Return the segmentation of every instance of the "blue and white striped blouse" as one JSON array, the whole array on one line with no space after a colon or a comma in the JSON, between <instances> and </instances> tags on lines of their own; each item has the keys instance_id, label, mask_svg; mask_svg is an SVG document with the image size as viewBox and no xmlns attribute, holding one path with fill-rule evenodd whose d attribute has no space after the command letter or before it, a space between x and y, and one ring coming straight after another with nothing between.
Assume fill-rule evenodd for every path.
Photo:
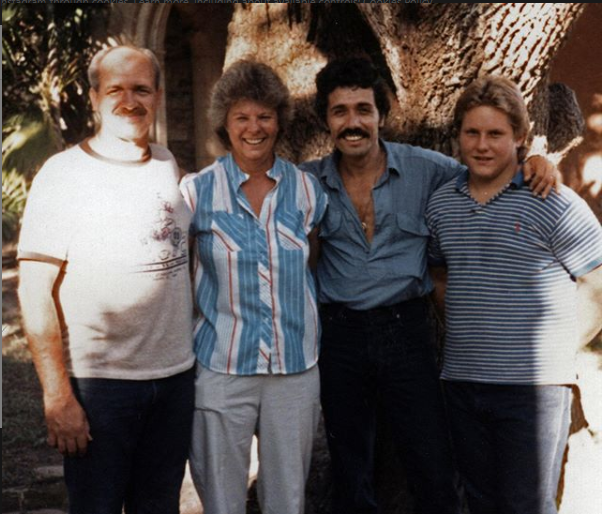
<instances>
[{"instance_id":1,"label":"blue and white striped blouse","mask_svg":"<svg viewBox=\"0 0 602 514\"><path fill-rule=\"evenodd\" d=\"M308 267L309 246L307 236L323 217L327 204L327 198L317 180L279 157L267 175L277 183L266 197L259 217L255 214L240 187L249 178L236 164L232 156L228 154L200 172L184 178L180 187L193 213L191 232L195 239L195 299L200 315L194 330L195 354L203 366L217 372L239 375L298 373L307 370L317 362L320 331L314 279Z\"/></svg>"}]
</instances>

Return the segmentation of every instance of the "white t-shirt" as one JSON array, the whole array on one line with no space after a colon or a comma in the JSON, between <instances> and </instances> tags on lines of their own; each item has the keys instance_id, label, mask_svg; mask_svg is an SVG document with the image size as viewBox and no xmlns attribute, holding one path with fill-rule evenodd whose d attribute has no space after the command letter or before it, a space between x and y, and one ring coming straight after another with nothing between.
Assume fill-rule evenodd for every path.
<instances>
[{"instance_id":1,"label":"white t-shirt","mask_svg":"<svg viewBox=\"0 0 602 514\"><path fill-rule=\"evenodd\" d=\"M50 158L37 175L32 185L23 219L17 258L51 262L63 267L58 282L58 307L63 335L65 363L72 376L143 380L165 377L184 371L193 365L192 340L192 299L188 262L188 231L191 215L178 190L178 168L172 154L163 147L151 145L152 157L144 163L125 163L101 158L84 143Z\"/></svg>"}]
</instances>

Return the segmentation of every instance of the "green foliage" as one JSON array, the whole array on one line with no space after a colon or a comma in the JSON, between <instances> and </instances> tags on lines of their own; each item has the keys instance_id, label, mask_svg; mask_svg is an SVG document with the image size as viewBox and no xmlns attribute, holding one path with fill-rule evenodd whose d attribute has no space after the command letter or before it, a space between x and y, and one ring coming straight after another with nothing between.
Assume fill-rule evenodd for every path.
<instances>
[{"instance_id":1,"label":"green foliage","mask_svg":"<svg viewBox=\"0 0 602 514\"><path fill-rule=\"evenodd\" d=\"M91 56L101 46L98 37L103 34L107 11L106 6L88 6L85 10L73 5L58 5L48 4L31 6L20 5L2 6L3 41L2 63L3 69L3 121L36 107L47 115L66 142L81 137L81 132L90 127L89 105L86 93L86 68Z\"/></svg>"},{"instance_id":2,"label":"green foliage","mask_svg":"<svg viewBox=\"0 0 602 514\"><path fill-rule=\"evenodd\" d=\"M14 171L7 172L3 170L2 173L2 233L3 241L12 241L18 232L20 218L24 208L27 195L27 187L25 177Z\"/></svg>"},{"instance_id":3,"label":"green foliage","mask_svg":"<svg viewBox=\"0 0 602 514\"><path fill-rule=\"evenodd\" d=\"M3 113L3 143L8 136L15 133L14 138L18 143L31 136L38 137L43 133L48 135L51 140L44 148L54 147L54 151L60 150L65 144L74 144L92 131L92 119L87 92L86 69L91 57L100 47L100 39L105 37L107 6L101 5L87 6L85 10L73 5L38 4L34 6L17 5L3 6L2 19ZM10 146L12 152L29 149L20 144ZM31 169L19 170L24 173L31 174ZM43 152L35 152L42 157L47 157Z\"/></svg>"},{"instance_id":4,"label":"green foliage","mask_svg":"<svg viewBox=\"0 0 602 514\"><path fill-rule=\"evenodd\" d=\"M29 112L13 116L6 121L3 127L8 135L3 137L2 148L3 161L2 165L3 171L17 172L31 180L39 167L46 159L61 149L62 143L60 136L52 127L52 122L45 113L38 109L31 109Z\"/></svg>"},{"instance_id":5,"label":"green foliage","mask_svg":"<svg viewBox=\"0 0 602 514\"><path fill-rule=\"evenodd\" d=\"M2 222L3 238L10 239L16 235L26 193L26 182L32 178L46 159L66 146L82 139L92 132L93 124L87 92L86 70L91 57L101 47L100 40L105 38L108 9L106 5L91 5L83 9L75 5L38 4L34 5L7 5L2 8L2 57L3 77L2 100L2 179L3 199Z\"/></svg>"}]
</instances>

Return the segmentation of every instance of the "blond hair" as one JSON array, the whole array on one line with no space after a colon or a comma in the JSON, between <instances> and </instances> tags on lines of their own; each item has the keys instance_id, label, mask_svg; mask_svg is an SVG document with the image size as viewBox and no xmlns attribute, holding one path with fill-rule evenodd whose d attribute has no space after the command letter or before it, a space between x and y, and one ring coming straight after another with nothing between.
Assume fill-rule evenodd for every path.
<instances>
[{"instance_id":1,"label":"blond hair","mask_svg":"<svg viewBox=\"0 0 602 514\"><path fill-rule=\"evenodd\" d=\"M467 87L458 100L454 111L453 126L456 135L458 135L465 115L469 111L476 107L485 106L493 107L505 113L513 130L515 139L523 138L523 143L518 149L517 154L519 162L524 160L528 151L528 139L530 123L526 106L519 88L512 80L499 76L485 76L477 79Z\"/></svg>"}]
</instances>

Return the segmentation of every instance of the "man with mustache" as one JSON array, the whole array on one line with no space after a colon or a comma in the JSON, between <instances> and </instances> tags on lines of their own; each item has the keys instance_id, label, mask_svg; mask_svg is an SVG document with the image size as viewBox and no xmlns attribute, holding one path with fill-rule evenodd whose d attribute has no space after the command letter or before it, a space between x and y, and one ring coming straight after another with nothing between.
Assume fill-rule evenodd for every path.
<instances>
[{"instance_id":1,"label":"man with mustache","mask_svg":"<svg viewBox=\"0 0 602 514\"><path fill-rule=\"evenodd\" d=\"M334 489L333 514L364 514L378 512L374 488L374 462L377 404L381 402L392 426L392 432L404 457L409 481L415 494L417 512L424 514L459 514L460 506L431 335L427 318L427 297L433 288L427 269L426 252L429 233L423 216L429 197L435 190L466 169L454 160L436 152L381 140L378 135L390 108L384 84L373 65L363 57L330 62L317 76L316 111L329 130L336 149L333 154L302 166L318 177L329 196L329 207L320 229L321 252L317 271L323 333L320 366L322 404L333 471ZM531 180L535 192L548 193L554 180L548 181L546 162L540 167L538 180Z\"/></svg>"},{"instance_id":2,"label":"man with mustache","mask_svg":"<svg viewBox=\"0 0 602 514\"><path fill-rule=\"evenodd\" d=\"M137 512L171 514L179 513L179 497L189 445L193 405L192 300L188 266L187 234L191 216L178 189L179 170L169 150L148 141L160 95L160 68L155 56L148 50L120 45L97 52L89 67L90 97L99 126L95 136L49 159L34 179L24 216L19 246L20 274L19 295L27 339L42 386L49 444L64 455L65 478L71 514L116 514Z\"/></svg>"}]
</instances>

